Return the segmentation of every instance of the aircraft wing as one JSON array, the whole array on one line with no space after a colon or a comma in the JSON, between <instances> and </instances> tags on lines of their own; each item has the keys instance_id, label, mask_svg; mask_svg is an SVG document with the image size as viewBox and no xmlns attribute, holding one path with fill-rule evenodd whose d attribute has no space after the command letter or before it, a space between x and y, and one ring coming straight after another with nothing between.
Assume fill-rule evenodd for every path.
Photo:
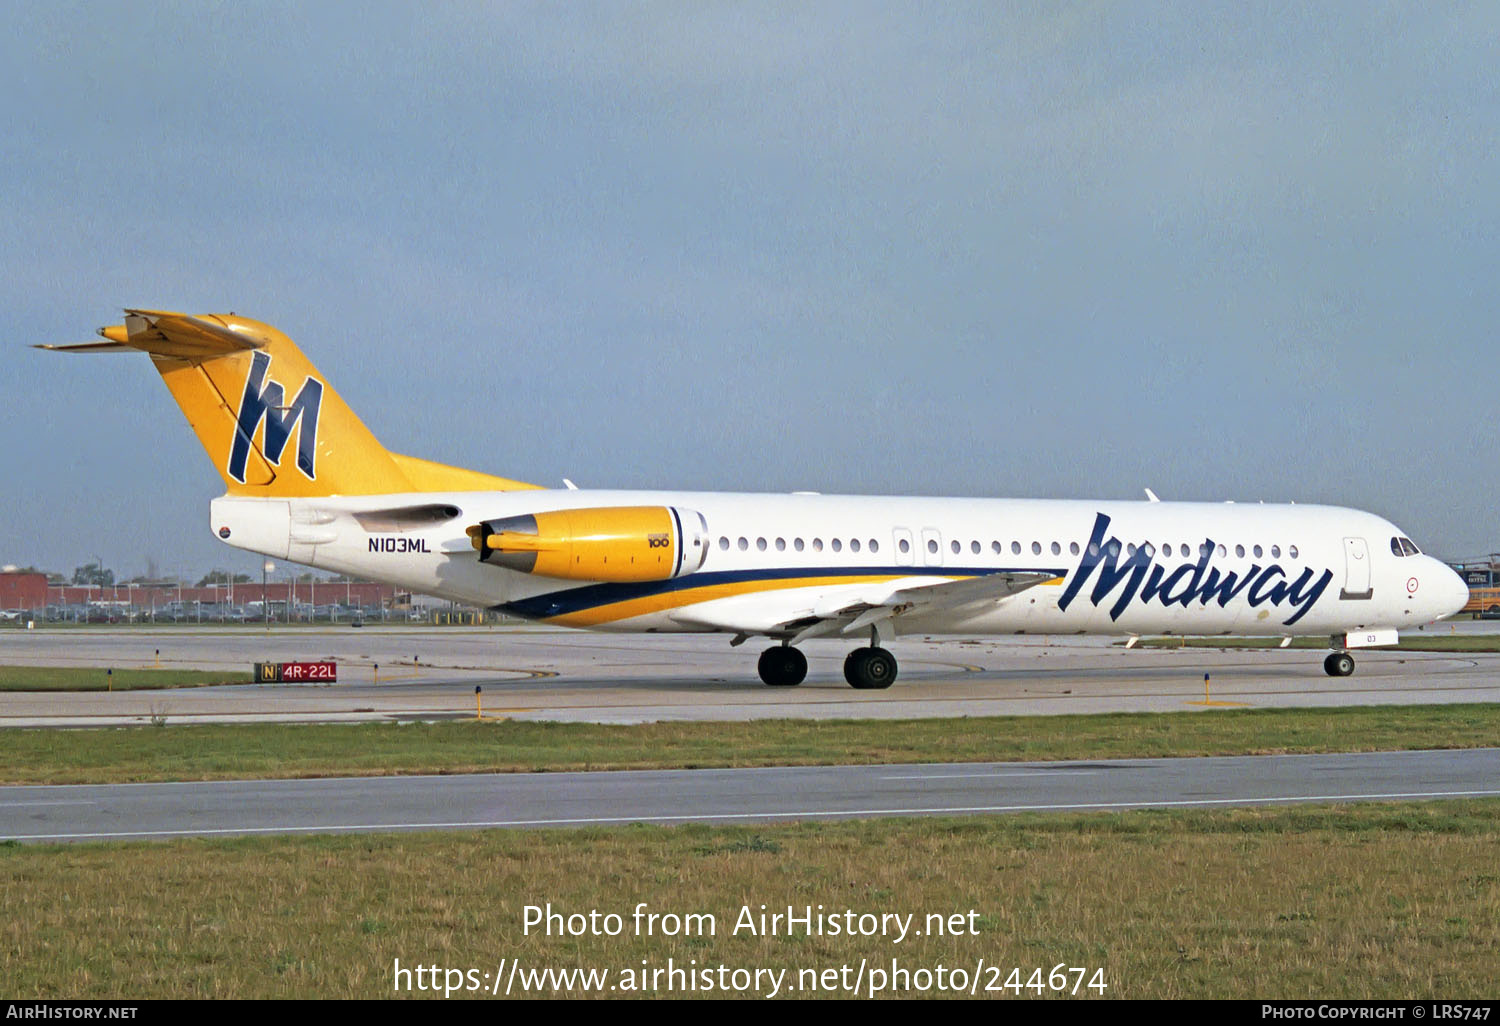
<instances>
[{"instance_id":1,"label":"aircraft wing","mask_svg":"<svg viewBox=\"0 0 1500 1026\"><path fill-rule=\"evenodd\" d=\"M672 617L681 624L737 633L743 636L762 635L789 638L793 645L809 638L835 633L849 633L909 615L919 615L984 602L996 602L1058 577L1049 573L1006 572L959 579L910 576L880 583L837 586L809 594L805 588L782 592L762 592L708 602Z\"/></svg>"}]
</instances>

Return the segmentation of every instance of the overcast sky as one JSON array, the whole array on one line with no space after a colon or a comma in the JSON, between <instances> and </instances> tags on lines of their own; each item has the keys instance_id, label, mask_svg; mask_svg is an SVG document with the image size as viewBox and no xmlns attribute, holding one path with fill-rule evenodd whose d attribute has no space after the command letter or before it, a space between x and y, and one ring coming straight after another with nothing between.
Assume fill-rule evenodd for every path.
<instances>
[{"instance_id":1,"label":"overcast sky","mask_svg":"<svg viewBox=\"0 0 1500 1026\"><path fill-rule=\"evenodd\" d=\"M3 300L0 561L67 571L98 554L120 575L259 565L211 537L207 509L221 482L144 356L61 357L28 345L85 340L127 306L251 315L287 331L389 448L544 484L1001 496L1217 499L1336 502L1390 516L1427 549L1450 559L1500 549L1495 512L1500 221L1500 8L1491 3L1260 5L1203 3L1077 4L1025 4L411 4L9 3L0 59Z\"/></svg>"}]
</instances>

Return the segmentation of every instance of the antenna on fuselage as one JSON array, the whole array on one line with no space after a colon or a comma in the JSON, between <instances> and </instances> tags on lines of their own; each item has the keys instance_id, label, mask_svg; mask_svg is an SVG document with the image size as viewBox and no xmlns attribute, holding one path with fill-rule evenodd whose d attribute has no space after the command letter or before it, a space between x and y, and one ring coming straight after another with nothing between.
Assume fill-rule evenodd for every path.
<instances>
[{"instance_id":1,"label":"antenna on fuselage","mask_svg":"<svg viewBox=\"0 0 1500 1026\"><path fill-rule=\"evenodd\" d=\"M1145 488L1144 491L1149 502L1154 503L1158 503L1161 501L1153 491L1149 488Z\"/></svg>"}]
</instances>

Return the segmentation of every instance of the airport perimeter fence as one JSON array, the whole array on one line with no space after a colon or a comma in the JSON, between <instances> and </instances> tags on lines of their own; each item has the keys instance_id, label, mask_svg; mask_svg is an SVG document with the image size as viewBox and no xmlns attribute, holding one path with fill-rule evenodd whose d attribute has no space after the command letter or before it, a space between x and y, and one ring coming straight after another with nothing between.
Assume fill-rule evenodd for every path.
<instances>
[{"instance_id":1,"label":"airport perimeter fence","mask_svg":"<svg viewBox=\"0 0 1500 1026\"><path fill-rule=\"evenodd\" d=\"M104 601L79 604L51 604L41 607L0 610L0 625L24 629L49 626L198 624L210 625L313 624L360 626L367 624L421 624L433 626L486 626L520 621L489 610L463 607L426 608L379 606L295 606L289 609L285 603L230 605L190 602L151 607Z\"/></svg>"}]
</instances>

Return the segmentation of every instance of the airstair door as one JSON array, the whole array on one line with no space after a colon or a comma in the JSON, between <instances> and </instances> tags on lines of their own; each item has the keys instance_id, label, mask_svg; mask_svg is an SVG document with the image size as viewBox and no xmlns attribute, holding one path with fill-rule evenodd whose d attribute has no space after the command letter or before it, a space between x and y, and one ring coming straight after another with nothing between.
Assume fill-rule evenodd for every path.
<instances>
[{"instance_id":1,"label":"airstair door","mask_svg":"<svg viewBox=\"0 0 1500 1026\"><path fill-rule=\"evenodd\" d=\"M1346 581L1340 595L1341 600L1366 600L1372 598L1373 592L1371 581L1370 556L1368 545L1364 538L1344 538L1344 547L1346 559Z\"/></svg>"}]
</instances>

